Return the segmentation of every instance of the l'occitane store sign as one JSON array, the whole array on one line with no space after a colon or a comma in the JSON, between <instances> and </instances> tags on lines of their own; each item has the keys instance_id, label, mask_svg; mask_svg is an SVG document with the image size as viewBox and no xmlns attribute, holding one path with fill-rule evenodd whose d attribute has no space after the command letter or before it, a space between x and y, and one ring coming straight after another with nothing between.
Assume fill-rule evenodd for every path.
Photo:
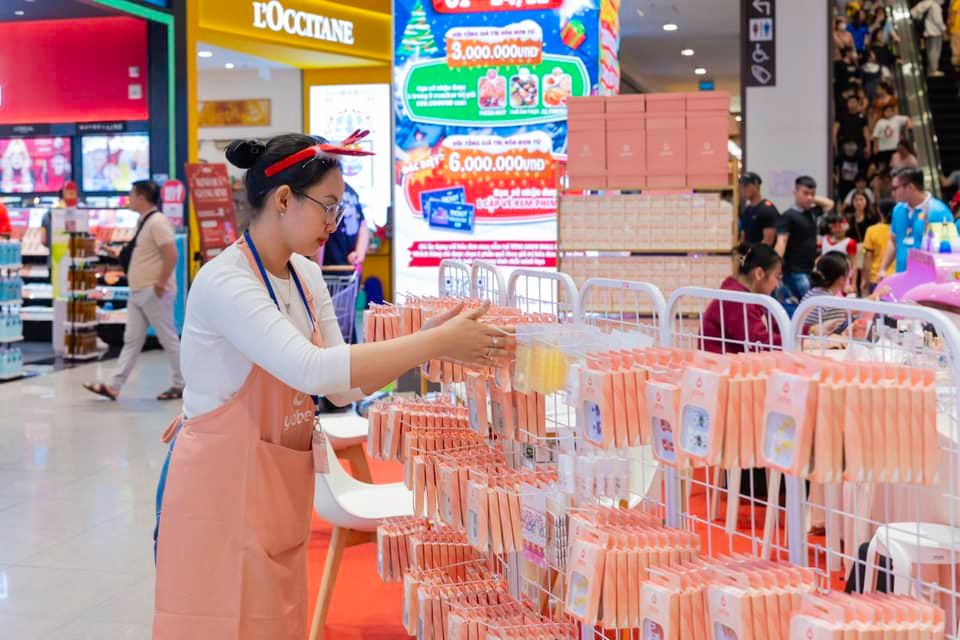
<instances>
[{"instance_id":1,"label":"l'occitane store sign","mask_svg":"<svg viewBox=\"0 0 960 640\"><path fill-rule=\"evenodd\" d=\"M283 31L288 34L354 46L354 23L349 20L339 19L284 7L279 0L272 0L268 2L253 1L254 18L253 27L260 29L268 29L276 32Z\"/></svg>"},{"instance_id":2,"label":"l'occitane store sign","mask_svg":"<svg viewBox=\"0 0 960 640\"><path fill-rule=\"evenodd\" d=\"M202 39L204 31L233 35L280 45L380 60L390 60L391 18L389 14L354 7L348 2L334 2L322 0L199 0L199 24Z\"/></svg>"}]
</instances>

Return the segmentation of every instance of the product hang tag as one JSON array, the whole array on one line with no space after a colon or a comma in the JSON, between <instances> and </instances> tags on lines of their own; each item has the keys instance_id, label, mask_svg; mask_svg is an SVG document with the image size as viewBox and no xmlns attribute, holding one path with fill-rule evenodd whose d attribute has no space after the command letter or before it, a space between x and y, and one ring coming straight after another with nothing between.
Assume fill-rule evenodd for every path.
<instances>
[{"instance_id":1,"label":"product hang tag","mask_svg":"<svg viewBox=\"0 0 960 640\"><path fill-rule=\"evenodd\" d=\"M312 450L315 473L325 475L329 473L329 469L327 451L327 440L325 435L322 431L318 421L313 431L312 442Z\"/></svg>"}]
</instances>

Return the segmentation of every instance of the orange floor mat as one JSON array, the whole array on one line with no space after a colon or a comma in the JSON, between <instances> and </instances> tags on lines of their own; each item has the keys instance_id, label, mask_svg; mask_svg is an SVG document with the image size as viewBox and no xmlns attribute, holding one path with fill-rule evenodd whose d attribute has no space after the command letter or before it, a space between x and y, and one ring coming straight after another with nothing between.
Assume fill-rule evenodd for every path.
<instances>
[{"instance_id":1,"label":"orange floor mat","mask_svg":"<svg viewBox=\"0 0 960 640\"><path fill-rule=\"evenodd\" d=\"M400 583L383 583L376 572L376 545L371 544L345 549L326 624L325 640L398 640L408 638L402 627L403 594ZM310 605L309 614L312 620L313 611L332 530L328 524L314 516L308 561ZM403 465L368 460L376 483L401 482L403 475Z\"/></svg>"}]
</instances>

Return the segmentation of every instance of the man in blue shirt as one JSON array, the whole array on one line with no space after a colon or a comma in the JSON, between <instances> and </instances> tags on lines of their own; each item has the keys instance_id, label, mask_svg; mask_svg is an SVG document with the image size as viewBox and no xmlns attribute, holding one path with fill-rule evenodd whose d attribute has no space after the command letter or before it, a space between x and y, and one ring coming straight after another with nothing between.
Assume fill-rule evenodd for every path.
<instances>
[{"instance_id":1,"label":"man in blue shirt","mask_svg":"<svg viewBox=\"0 0 960 640\"><path fill-rule=\"evenodd\" d=\"M896 260L896 272L903 272L907 266L907 259L910 249L924 249L924 238L931 223L953 222L954 218L946 204L935 198L925 190L923 170L913 167L905 167L893 172L893 194L898 203L892 212L891 235L880 269L880 279L886 274L890 265Z\"/></svg>"}]
</instances>

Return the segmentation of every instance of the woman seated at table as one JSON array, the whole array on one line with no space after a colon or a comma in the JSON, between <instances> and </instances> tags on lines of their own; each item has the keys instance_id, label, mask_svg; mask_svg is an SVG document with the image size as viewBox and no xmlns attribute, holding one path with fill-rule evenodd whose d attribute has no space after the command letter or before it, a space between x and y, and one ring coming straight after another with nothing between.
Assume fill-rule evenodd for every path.
<instances>
[{"instance_id":1,"label":"woman seated at table","mask_svg":"<svg viewBox=\"0 0 960 640\"><path fill-rule=\"evenodd\" d=\"M702 350L718 353L741 353L747 351L768 350L781 344L779 329L771 320L765 308L759 305L713 300L707 308L702 318ZM739 266L735 275L727 278L720 286L724 290L771 296L780 283L782 276L782 258L768 245L759 243L740 247Z\"/></svg>"}]
</instances>

